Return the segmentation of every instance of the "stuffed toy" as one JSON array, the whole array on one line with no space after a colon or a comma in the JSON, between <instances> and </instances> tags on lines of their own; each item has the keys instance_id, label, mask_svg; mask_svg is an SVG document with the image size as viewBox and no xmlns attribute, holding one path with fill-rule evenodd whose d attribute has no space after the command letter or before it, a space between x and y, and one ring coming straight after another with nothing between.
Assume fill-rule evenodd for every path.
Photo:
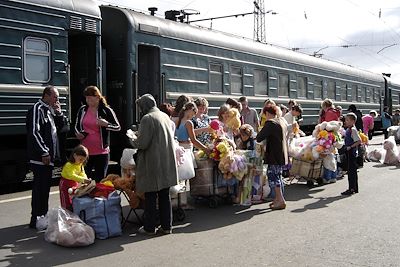
<instances>
[{"instance_id":1,"label":"stuffed toy","mask_svg":"<svg viewBox=\"0 0 400 267\"><path fill-rule=\"evenodd\" d=\"M342 126L344 124L340 121L330 121L329 123L328 121L325 127L326 130L330 132L338 132Z\"/></svg>"},{"instance_id":2,"label":"stuffed toy","mask_svg":"<svg viewBox=\"0 0 400 267\"><path fill-rule=\"evenodd\" d=\"M215 119L210 122L209 127L214 131L211 131L211 139L214 140L219 138L223 138L225 136L224 133L223 128L220 121L216 119Z\"/></svg>"},{"instance_id":3,"label":"stuffed toy","mask_svg":"<svg viewBox=\"0 0 400 267\"><path fill-rule=\"evenodd\" d=\"M366 135L361 131L359 131L359 135L361 139L361 143L367 145L369 140L368 136Z\"/></svg>"},{"instance_id":4,"label":"stuffed toy","mask_svg":"<svg viewBox=\"0 0 400 267\"><path fill-rule=\"evenodd\" d=\"M382 153L381 149L375 149L367 153L367 159L369 159L371 161L375 162L379 162L382 158Z\"/></svg>"},{"instance_id":5,"label":"stuffed toy","mask_svg":"<svg viewBox=\"0 0 400 267\"><path fill-rule=\"evenodd\" d=\"M299 158L305 161L312 161L314 160L314 156L313 154L312 147L310 146L308 146L304 148L300 153L301 157Z\"/></svg>"},{"instance_id":6,"label":"stuffed toy","mask_svg":"<svg viewBox=\"0 0 400 267\"><path fill-rule=\"evenodd\" d=\"M135 178L134 174L132 175L128 175L123 178L118 175L114 174L110 174L100 182L111 181L114 186L115 189L125 192L128 197L128 201L131 207L132 208L136 208L139 206L141 198L142 199L144 199L144 194L137 193L135 190Z\"/></svg>"},{"instance_id":7,"label":"stuffed toy","mask_svg":"<svg viewBox=\"0 0 400 267\"><path fill-rule=\"evenodd\" d=\"M315 127L314 132L313 130L313 135L317 140L311 145L313 158L315 160L319 158L325 158L325 155L337 153L336 148L340 149L344 143L341 137L340 131L342 126L342 122L336 121L332 121L328 122L323 122ZM333 157L329 157L325 161L331 160ZM327 165L331 165L334 163L332 163Z\"/></svg>"},{"instance_id":8,"label":"stuffed toy","mask_svg":"<svg viewBox=\"0 0 400 267\"><path fill-rule=\"evenodd\" d=\"M216 139L212 145L211 149L212 151L210 154L210 158L214 159L214 160L218 161L225 157L232 152L232 150L230 144L224 139Z\"/></svg>"},{"instance_id":9,"label":"stuffed toy","mask_svg":"<svg viewBox=\"0 0 400 267\"><path fill-rule=\"evenodd\" d=\"M233 162L232 162L230 167L230 171L237 180L241 181L248 171L245 157L242 155L234 155L233 158Z\"/></svg>"},{"instance_id":10,"label":"stuffed toy","mask_svg":"<svg viewBox=\"0 0 400 267\"><path fill-rule=\"evenodd\" d=\"M337 167L336 161L333 154L331 153L332 154L327 154L323 159L323 166L327 169L334 172L336 171Z\"/></svg>"},{"instance_id":11,"label":"stuffed toy","mask_svg":"<svg viewBox=\"0 0 400 267\"><path fill-rule=\"evenodd\" d=\"M219 170L222 172L224 179L231 179L233 176L231 172L230 173L231 167L231 165L234 161L233 156L230 154L228 154L228 155L221 159L218 166Z\"/></svg>"},{"instance_id":12,"label":"stuffed toy","mask_svg":"<svg viewBox=\"0 0 400 267\"><path fill-rule=\"evenodd\" d=\"M238 130L239 129L241 125L240 116L240 112L235 108L231 108L228 112L229 115L227 120L225 124L226 126L234 131Z\"/></svg>"},{"instance_id":13,"label":"stuffed toy","mask_svg":"<svg viewBox=\"0 0 400 267\"><path fill-rule=\"evenodd\" d=\"M389 165L395 165L400 162L399 161L398 157L399 155L397 147L395 141L394 136L390 136L388 139L384 140L383 144L383 148L386 152L385 154L383 163Z\"/></svg>"}]
</instances>

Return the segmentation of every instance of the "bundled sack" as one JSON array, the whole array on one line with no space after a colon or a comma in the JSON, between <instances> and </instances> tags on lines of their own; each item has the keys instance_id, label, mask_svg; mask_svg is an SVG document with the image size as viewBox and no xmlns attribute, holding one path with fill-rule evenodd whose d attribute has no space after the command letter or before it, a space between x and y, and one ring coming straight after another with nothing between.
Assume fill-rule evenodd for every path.
<instances>
[{"instance_id":1,"label":"bundled sack","mask_svg":"<svg viewBox=\"0 0 400 267\"><path fill-rule=\"evenodd\" d=\"M384 152L382 153L382 157L380 161L384 164L391 165L395 165L399 163L399 153L395 140L394 136L390 136L389 138L384 140L383 145Z\"/></svg>"},{"instance_id":2,"label":"bundled sack","mask_svg":"<svg viewBox=\"0 0 400 267\"><path fill-rule=\"evenodd\" d=\"M115 191L109 195L107 199L102 197L97 197L93 198L89 197L73 198L73 209L75 214L79 215L80 218L94 229L96 238L101 239L106 239L110 237L119 236L122 234L121 223L121 199L117 192Z\"/></svg>"},{"instance_id":3,"label":"bundled sack","mask_svg":"<svg viewBox=\"0 0 400 267\"><path fill-rule=\"evenodd\" d=\"M51 209L48 213L48 227L46 231L44 236L46 241L62 246L69 247L74 247L87 246L94 243L95 233L93 229L82 221L78 216L65 209L60 207Z\"/></svg>"}]
</instances>

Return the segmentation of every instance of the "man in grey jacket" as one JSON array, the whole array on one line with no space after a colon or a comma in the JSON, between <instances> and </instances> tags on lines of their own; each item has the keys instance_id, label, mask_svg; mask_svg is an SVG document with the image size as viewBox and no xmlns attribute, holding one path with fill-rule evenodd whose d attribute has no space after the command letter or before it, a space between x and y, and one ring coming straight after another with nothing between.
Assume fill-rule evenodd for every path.
<instances>
[{"instance_id":1,"label":"man in grey jacket","mask_svg":"<svg viewBox=\"0 0 400 267\"><path fill-rule=\"evenodd\" d=\"M133 147L138 149L136 176L136 188L138 192L145 193L145 212L144 225L138 232L151 235L156 234L156 201L158 195L158 202L161 226L158 231L164 234L168 234L172 232L172 214L169 190L171 186L177 185L178 179L174 145L174 137L171 128L170 118L156 107L156 102L151 94L145 94L136 101L143 116L140 122L137 139L132 140Z\"/></svg>"}]
</instances>

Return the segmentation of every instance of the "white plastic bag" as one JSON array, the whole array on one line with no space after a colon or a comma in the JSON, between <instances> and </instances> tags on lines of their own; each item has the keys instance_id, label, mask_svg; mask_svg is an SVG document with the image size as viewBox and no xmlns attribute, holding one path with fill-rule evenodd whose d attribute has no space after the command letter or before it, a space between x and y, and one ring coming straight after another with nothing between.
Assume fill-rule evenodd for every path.
<instances>
[{"instance_id":1,"label":"white plastic bag","mask_svg":"<svg viewBox=\"0 0 400 267\"><path fill-rule=\"evenodd\" d=\"M187 180L192 178L195 177L195 173L193 161L194 161L194 157L192 151L189 149L185 149L185 152L183 156L183 163L178 166L178 174L179 180Z\"/></svg>"},{"instance_id":2,"label":"white plastic bag","mask_svg":"<svg viewBox=\"0 0 400 267\"><path fill-rule=\"evenodd\" d=\"M95 235L94 231L91 227L86 224L76 215L60 207L51 209L48 213L48 227L45 233L45 240L52 243L55 243L61 246L69 247L73 247L86 246L94 243Z\"/></svg>"},{"instance_id":3,"label":"white plastic bag","mask_svg":"<svg viewBox=\"0 0 400 267\"><path fill-rule=\"evenodd\" d=\"M125 169L132 169L136 167L136 164L133 157L137 152L137 149L135 149L125 148L122 153L122 155L120 161L120 166Z\"/></svg>"},{"instance_id":4,"label":"white plastic bag","mask_svg":"<svg viewBox=\"0 0 400 267\"><path fill-rule=\"evenodd\" d=\"M38 231L42 231L46 229L48 226L48 215L46 214L47 215L37 216L36 224L36 228Z\"/></svg>"}]
</instances>

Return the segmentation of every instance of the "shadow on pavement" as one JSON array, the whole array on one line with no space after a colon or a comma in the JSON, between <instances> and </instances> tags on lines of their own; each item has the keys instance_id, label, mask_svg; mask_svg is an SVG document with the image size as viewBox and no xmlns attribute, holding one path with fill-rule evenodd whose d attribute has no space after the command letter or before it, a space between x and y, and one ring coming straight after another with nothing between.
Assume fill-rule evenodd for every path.
<instances>
[{"instance_id":1,"label":"shadow on pavement","mask_svg":"<svg viewBox=\"0 0 400 267\"><path fill-rule=\"evenodd\" d=\"M389 169L390 170L398 170L400 167L400 165L396 165L380 164L376 164L371 167L378 168L383 168L388 167ZM393 168L389 168L390 167L395 167Z\"/></svg>"},{"instance_id":2,"label":"shadow on pavement","mask_svg":"<svg viewBox=\"0 0 400 267\"><path fill-rule=\"evenodd\" d=\"M189 217L188 223L183 222L181 223L179 222L175 223L174 233L193 233L211 230L219 228L249 220L254 216L266 213L272 211L264 204L257 205L253 205L252 207L238 206L224 206L214 209L209 208L204 206L197 206L195 211L188 211L186 212L188 219Z\"/></svg>"},{"instance_id":3,"label":"shadow on pavement","mask_svg":"<svg viewBox=\"0 0 400 267\"><path fill-rule=\"evenodd\" d=\"M0 253L3 255L0 259L0 265L6 264L8 266L53 266L63 264L72 263L87 259L119 252L124 250L123 245L129 243L141 241L146 238L142 236L137 236L133 237L125 233L120 237L112 238L105 240L100 240L96 239L94 244L86 247L68 248L49 243L44 240L44 232L39 232L29 228L25 225L21 225L7 228L0 229L0 234L1 238L0 245Z\"/></svg>"},{"instance_id":4,"label":"shadow on pavement","mask_svg":"<svg viewBox=\"0 0 400 267\"><path fill-rule=\"evenodd\" d=\"M297 213L304 212L308 210L324 208L328 207L328 204L332 203L332 202L346 198L346 196L343 196L339 195L339 196L324 198L314 198L318 201L305 205L304 208L303 208L292 210L291 212Z\"/></svg>"},{"instance_id":5,"label":"shadow on pavement","mask_svg":"<svg viewBox=\"0 0 400 267\"><path fill-rule=\"evenodd\" d=\"M124 250L124 246L128 244L141 242L149 239L161 237L160 235L150 237L142 235L136 233L138 225L128 223L123 229L123 236L102 240L96 239L94 244L86 247L69 248L46 242L44 239L44 232L38 232L30 228L26 225L21 225L0 229L0 265L13 266L52 266L78 262L89 259L120 252ZM211 209L205 206L198 205L194 211L186 211L186 221L174 223L174 233L192 233L206 231L219 228L238 223L251 219L253 216L265 213L270 211L265 204L261 204L250 207L221 205L219 208ZM133 216L129 219L136 219Z\"/></svg>"},{"instance_id":6,"label":"shadow on pavement","mask_svg":"<svg viewBox=\"0 0 400 267\"><path fill-rule=\"evenodd\" d=\"M328 204L341 199L345 197L339 196L324 198L314 197L313 195L318 193L324 190L324 186L330 186L328 185L317 186L310 188L304 184L292 184L289 186L285 187L285 199L288 201L292 201L294 202L305 199L315 199L316 201L312 203L305 205L304 208L296 209L290 211L296 213L300 212L304 212L308 210L324 208L328 207Z\"/></svg>"}]
</instances>

